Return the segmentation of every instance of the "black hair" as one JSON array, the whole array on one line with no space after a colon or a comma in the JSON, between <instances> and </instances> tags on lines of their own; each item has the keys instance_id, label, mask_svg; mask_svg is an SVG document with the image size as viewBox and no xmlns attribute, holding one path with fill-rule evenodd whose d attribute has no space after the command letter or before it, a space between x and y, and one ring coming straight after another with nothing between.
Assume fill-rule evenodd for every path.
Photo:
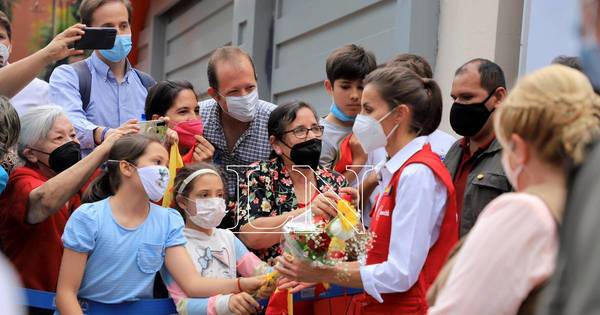
<instances>
[{"instance_id":1,"label":"black hair","mask_svg":"<svg viewBox=\"0 0 600 315\"><path fill-rule=\"evenodd\" d=\"M572 68L581 72L584 72L583 69L581 62L579 58L574 56L559 55L553 59L551 63L554 64L558 64L566 66Z\"/></svg>"},{"instance_id":2,"label":"black hair","mask_svg":"<svg viewBox=\"0 0 600 315\"><path fill-rule=\"evenodd\" d=\"M94 202L105 199L115 194L121 183L121 179L119 163L115 162L107 162L103 171L89 186L84 193L82 199L82 203L87 203ZM149 137L142 135L137 134L133 135L126 135L117 140L113 145L109 153L108 161L126 161L134 165L136 165L139 158L145 153L148 146L152 143L160 143L157 138Z\"/></svg>"},{"instance_id":3,"label":"black hair","mask_svg":"<svg viewBox=\"0 0 600 315\"><path fill-rule=\"evenodd\" d=\"M182 81L163 81L159 82L149 89L145 104L145 115L147 120L151 119L152 115L165 116L167 111L172 107L175 99L181 91L186 90L194 91L194 88L190 82L184 80Z\"/></svg>"},{"instance_id":4,"label":"black hair","mask_svg":"<svg viewBox=\"0 0 600 315\"><path fill-rule=\"evenodd\" d=\"M329 55L326 61L326 71L327 79L331 82L332 86L337 79L357 80L363 80L366 76L368 74L377 68L377 65L375 55L371 52L366 50L362 47L354 44L346 45L335 50Z\"/></svg>"},{"instance_id":5,"label":"black hair","mask_svg":"<svg viewBox=\"0 0 600 315\"><path fill-rule=\"evenodd\" d=\"M309 104L305 102L301 101L293 101L276 107L271 113L269 117L268 124L268 135L273 136L278 140L282 140L289 125L292 122L296 119L297 114L299 110L303 108L307 108L311 110L318 122L318 116L316 112L313 107ZM277 156L273 150L270 157L273 158Z\"/></svg>"},{"instance_id":6,"label":"black hair","mask_svg":"<svg viewBox=\"0 0 600 315\"><path fill-rule=\"evenodd\" d=\"M460 67L456 70L455 75L456 76L467 70L466 69L466 65L467 66L474 63L478 63L478 71L480 75L480 86L484 89L489 93L491 93L499 87L502 87L506 89L506 83L504 73L499 65L487 59L481 58L476 58L467 62Z\"/></svg>"},{"instance_id":7,"label":"black hair","mask_svg":"<svg viewBox=\"0 0 600 315\"><path fill-rule=\"evenodd\" d=\"M0 11L0 26L5 28L6 30L9 41L12 41L12 29L11 22L7 15L2 11Z\"/></svg>"},{"instance_id":8,"label":"black hair","mask_svg":"<svg viewBox=\"0 0 600 315\"><path fill-rule=\"evenodd\" d=\"M411 109L411 131L415 132L417 136L428 135L432 133L438 128L441 121L442 113L442 98L440 89L438 85L433 79L423 78L418 75L410 69L397 67L385 67L376 70L369 74L365 79L365 85L373 84L383 100L385 100L391 110L402 104L406 104Z\"/></svg>"}]
</instances>

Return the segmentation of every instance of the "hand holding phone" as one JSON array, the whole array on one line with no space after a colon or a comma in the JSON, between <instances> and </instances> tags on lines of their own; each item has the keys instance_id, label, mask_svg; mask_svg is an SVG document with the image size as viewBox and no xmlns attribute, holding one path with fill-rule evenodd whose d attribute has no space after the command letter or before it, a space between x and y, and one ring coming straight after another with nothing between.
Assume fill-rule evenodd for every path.
<instances>
[{"instance_id":1,"label":"hand holding phone","mask_svg":"<svg viewBox=\"0 0 600 315\"><path fill-rule=\"evenodd\" d=\"M164 143L166 138L167 128L166 122L163 120L152 120L150 121L142 121L138 122L139 127L139 133L151 137L157 138L160 142Z\"/></svg>"},{"instance_id":2,"label":"hand holding phone","mask_svg":"<svg viewBox=\"0 0 600 315\"><path fill-rule=\"evenodd\" d=\"M78 50L88 50L105 49L109 49L113 48L117 34L117 29L110 27L87 27L84 29L85 33L79 40L74 43L74 48Z\"/></svg>"}]
</instances>

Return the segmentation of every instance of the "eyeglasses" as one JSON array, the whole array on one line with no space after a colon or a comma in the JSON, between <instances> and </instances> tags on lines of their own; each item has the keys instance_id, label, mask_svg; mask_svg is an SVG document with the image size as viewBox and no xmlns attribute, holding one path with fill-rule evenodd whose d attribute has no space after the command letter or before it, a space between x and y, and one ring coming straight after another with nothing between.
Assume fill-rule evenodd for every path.
<instances>
[{"instance_id":1,"label":"eyeglasses","mask_svg":"<svg viewBox=\"0 0 600 315\"><path fill-rule=\"evenodd\" d=\"M299 139L306 139L308 136L309 131L313 133L314 136L319 137L323 135L324 127L322 126L315 126L311 128L299 127L298 127L292 130L286 131L285 130L284 134L291 133L293 133L294 136Z\"/></svg>"}]
</instances>

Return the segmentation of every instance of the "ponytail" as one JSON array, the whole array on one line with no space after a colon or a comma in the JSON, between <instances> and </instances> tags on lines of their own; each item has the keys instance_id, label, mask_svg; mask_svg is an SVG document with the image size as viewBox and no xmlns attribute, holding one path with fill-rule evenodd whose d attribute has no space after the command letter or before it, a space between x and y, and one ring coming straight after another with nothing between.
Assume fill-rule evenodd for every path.
<instances>
[{"instance_id":1,"label":"ponytail","mask_svg":"<svg viewBox=\"0 0 600 315\"><path fill-rule=\"evenodd\" d=\"M160 143L157 139L137 134L135 135L126 135L117 140L113 145L109 153L108 160L101 175L93 181L83 194L82 203L87 203L99 201L108 198L116 193L121 183L121 179L119 163L114 163L118 161L126 161L136 166L138 158L143 155L147 147L153 142Z\"/></svg>"},{"instance_id":2,"label":"ponytail","mask_svg":"<svg viewBox=\"0 0 600 315\"><path fill-rule=\"evenodd\" d=\"M437 83L432 79L426 78L422 78L413 71L407 68L393 67L384 67L371 72L365 79L364 85L373 84L376 88L381 96L386 102L391 110L398 106L403 104L409 107L412 115L410 129L418 136L423 136L431 134L438 128L441 121L442 113L442 98L440 89Z\"/></svg>"},{"instance_id":3,"label":"ponytail","mask_svg":"<svg viewBox=\"0 0 600 315\"><path fill-rule=\"evenodd\" d=\"M443 108L442 95L441 90L435 80L428 78L423 78L423 85L427 92L429 100L427 103L428 107L425 111L426 115L423 119L423 124L421 130L416 136L427 135L432 133L438 128L441 121Z\"/></svg>"},{"instance_id":4,"label":"ponytail","mask_svg":"<svg viewBox=\"0 0 600 315\"><path fill-rule=\"evenodd\" d=\"M83 194L81 202L84 203L91 203L105 199L113 195L114 193L111 188L109 176L107 171L103 171L101 175L96 178L88 187Z\"/></svg>"}]
</instances>

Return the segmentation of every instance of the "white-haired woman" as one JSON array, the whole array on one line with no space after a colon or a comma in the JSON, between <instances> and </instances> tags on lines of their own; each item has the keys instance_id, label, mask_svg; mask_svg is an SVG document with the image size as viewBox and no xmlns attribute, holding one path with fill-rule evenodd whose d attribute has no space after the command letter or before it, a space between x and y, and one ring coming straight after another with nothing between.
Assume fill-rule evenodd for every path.
<instances>
[{"instance_id":1,"label":"white-haired woman","mask_svg":"<svg viewBox=\"0 0 600 315\"><path fill-rule=\"evenodd\" d=\"M63 249L61 238L64 227L72 211L79 206L81 193L95 171L106 158L112 144L121 134L116 135L96 148L94 152L82 159L78 142L74 128L60 107L52 106L42 106L21 116L21 129L18 141L18 155L26 164L22 167L16 168L10 175L8 184L0 199L0 238L4 252L18 270L25 287L47 291L55 291Z\"/></svg>"}]
</instances>

